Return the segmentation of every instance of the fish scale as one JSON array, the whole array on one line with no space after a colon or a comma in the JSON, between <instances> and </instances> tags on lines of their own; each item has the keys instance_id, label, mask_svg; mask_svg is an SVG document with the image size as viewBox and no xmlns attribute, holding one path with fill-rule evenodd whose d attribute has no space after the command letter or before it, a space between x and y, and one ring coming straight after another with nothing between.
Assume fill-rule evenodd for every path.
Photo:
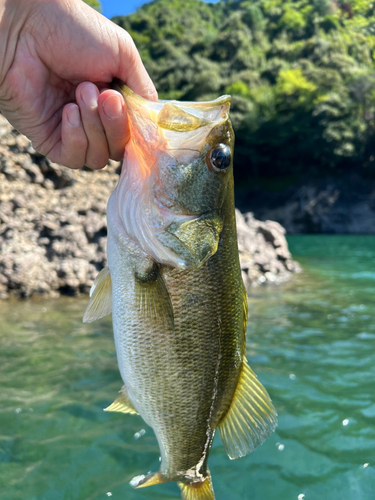
<instances>
[{"instance_id":1,"label":"fish scale","mask_svg":"<svg viewBox=\"0 0 375 500\"><path fill-rule=\"evenodd\" d=\"M215 430L219 431L224 447L230 458L237 458L251 452L269 436L276 426L276 412L266 391L248 365L245 356L245 336L247 308L239 261L234 209L233 165L232 161L234 137L228 116L230 98L226 96L208 103L148 102L122 86L133 136L126 147L123 169L117 186L108 203L108 269L102 270L94 284L84 321L92 321L112 311L114 335L119 368L124 383L119 396L106 410L139 414L153 428L160 448L161 462L159 472L132 479L131 484L136 487L150 486L168 481L178 481L183 500L214 500L214 494L207 462Z\"/></svg>"}]
</instances>

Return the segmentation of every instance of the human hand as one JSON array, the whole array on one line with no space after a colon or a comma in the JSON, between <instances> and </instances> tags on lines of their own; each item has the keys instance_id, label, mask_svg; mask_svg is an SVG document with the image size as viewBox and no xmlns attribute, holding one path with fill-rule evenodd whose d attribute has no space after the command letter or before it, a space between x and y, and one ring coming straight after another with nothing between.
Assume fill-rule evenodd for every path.
<instances>
[{"instance_id":1,"label":"human hand","mask_svg":"<svg viewBox=\"0 0 375 500\"><path fill-rule=\"evenodd\" d=\"M72 168L79 168L84 165L96 169L105 166L109 158L117 160L122 158L125 145L129 137L124 100L119 93L109 88L110 82L116 77L125 82L133 91L150 100L157 100L156 90L144 67L133 41L128 33L104 17L80 0L0 0L0 46L6 48L0 55L0 110L14 126L31 140L34 148L54 161Z\"/></svg>"}]
</instances>

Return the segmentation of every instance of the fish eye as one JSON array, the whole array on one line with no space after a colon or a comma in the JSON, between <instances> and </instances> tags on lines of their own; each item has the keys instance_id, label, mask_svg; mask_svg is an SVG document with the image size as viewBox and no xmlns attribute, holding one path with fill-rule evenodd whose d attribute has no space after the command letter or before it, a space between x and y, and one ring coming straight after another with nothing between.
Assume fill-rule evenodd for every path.
<instances>
[{"instance_id":1,"label":"fish eye","mask_svg":"<svg viewBox=\"0 0 375 500\"><path fill-rule=\"evenodd\" d=\"M231 161L231 151L229 146L225 144L220 143L211 151L210 156L210 161L213 169L217 172L225 172L229 166Z\"/></svg>"}]
</instances>

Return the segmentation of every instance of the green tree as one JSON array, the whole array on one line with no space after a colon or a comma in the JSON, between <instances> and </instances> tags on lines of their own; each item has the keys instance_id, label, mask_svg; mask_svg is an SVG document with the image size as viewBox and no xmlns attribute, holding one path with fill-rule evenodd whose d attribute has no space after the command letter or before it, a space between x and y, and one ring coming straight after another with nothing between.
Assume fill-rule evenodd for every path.
<instances>
[{"instance_id":1,"label":"green tree","mask_svg":"<svg viewBox=\"0 0 375 500\"><path fill-rule=\"evenodd\" d=\"M162 98L206 100L224 93L232 94L231 114L236 134L236 148L235 165L237 179L255 176L302 175L308 171L324 176L327 172L339 175L354 168L375 174L374 162L368 159L375 157L375 6L370 0L265 0L227 0L212 4L197 0L156 0L143 6L134 14L113 19L131 34Z\"/></svg>"},{"instance_id":2,"label":"green tree","mask_svg":"<svg viewBox=\"0 0 375 500\"><path fill-rule=\"evenodd\" d=\"M102 9L101 4L99 0L85 0L83 1L92 7L96 10L100 12L102 11Z\"/></svg>"}]
</instances>

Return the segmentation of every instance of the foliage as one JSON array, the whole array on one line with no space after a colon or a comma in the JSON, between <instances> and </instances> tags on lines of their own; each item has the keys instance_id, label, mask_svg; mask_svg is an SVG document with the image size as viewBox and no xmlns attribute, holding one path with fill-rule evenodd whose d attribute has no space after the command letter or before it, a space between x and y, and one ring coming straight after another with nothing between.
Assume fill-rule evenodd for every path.
<instances>
[{"instance_id":1,"label":"foliage","mask_svg":"<svg viewBox=\"0 0 375 500\"><path fill-rule=\"evenodd\" d=\"M101 4L99 0L85 0L83 1L92 7L96 10L100 12L101 12Z\"/></svg>"},{"instance_id":2,"label":"foliage","mask_svg":"<svg viewBox=\"0 0 375 500\"><path fill-rule=\"evenodd\" d=\"M236 159L237 177L293 175L313 172L317 174L334 173L338 175L351 169L362 169L362 173L375 173L375 4L369 0L222 0L214 5L198 0L157 0L145 5L132 15L112 19L131 33L161 98L207 100L226 92L232 95L232 118L237 136Z\"/></svg>"}]
</instances>

